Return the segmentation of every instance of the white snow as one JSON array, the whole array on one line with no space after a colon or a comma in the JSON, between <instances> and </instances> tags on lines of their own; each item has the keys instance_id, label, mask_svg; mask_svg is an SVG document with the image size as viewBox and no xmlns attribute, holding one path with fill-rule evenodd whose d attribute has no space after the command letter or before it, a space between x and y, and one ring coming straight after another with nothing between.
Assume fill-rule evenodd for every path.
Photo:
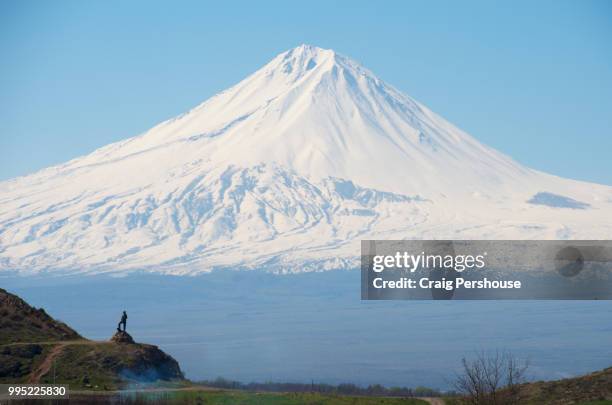
<instances>
[{"instance_id":1,"label":"white snow","mask_svg":"<svg viewBox=\"0 0 612 405\"><path fill-rule=\"evenodd\" d=\"M414 100L394 89L357 63L330 50L303 45L276 56L271 62L233 87L213 97L183 115L160 124L141 135L99 149L90 154L27 176L0 183L0 270L94 272L145 270L186 275L218 268L249 268L285 272L313 271L357 266L360 239L450 238L455 239L608 239L612 234L612 187L564 179L525 168L505 155L482 144Z\"/></svg>"}]
</instances>

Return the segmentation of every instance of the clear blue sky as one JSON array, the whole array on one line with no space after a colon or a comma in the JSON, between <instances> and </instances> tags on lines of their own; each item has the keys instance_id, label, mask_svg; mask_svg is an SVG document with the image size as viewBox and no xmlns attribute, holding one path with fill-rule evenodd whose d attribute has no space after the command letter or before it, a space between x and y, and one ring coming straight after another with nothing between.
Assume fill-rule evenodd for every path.
<instances>
[{"instance_id":1,"label":"clear blue sky","mask_svg":"<svg viewBox=\"0 0 612 405\"><path fill-rule=\"evenodd\" d=\"M484 142L534 168L567 177L612 184L612 1L387 1L308 1L216 2L192 1L5 1L0 1L0 180L14 177L85 154L105 144L135 135L162 121L186 110L245 77L280 52L303 43L334 49L359 61L384 80L418 100Z\"/></svg>"}]
</instances>

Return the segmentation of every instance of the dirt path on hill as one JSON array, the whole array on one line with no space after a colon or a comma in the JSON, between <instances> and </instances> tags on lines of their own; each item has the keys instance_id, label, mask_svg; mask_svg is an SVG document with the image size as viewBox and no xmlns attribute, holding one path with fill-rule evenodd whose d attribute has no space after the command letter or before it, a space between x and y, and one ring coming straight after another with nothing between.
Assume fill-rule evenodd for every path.
<instances>
[{"instance_id":1,"label":"dirt path on hill","mask_svg":"<svg viewBox=\"0 0 612 405\"><path fill-rule=\"evenodd\" d=\"M34 344L53 344L54 346L40 365L29 374L28 383L39 383L41 378L50 371L54 361L62 352L66 346L73 345L90 345L104 343L109 343L107 342L100 342L83 339L78 340L60 341L36 342L21 342L4 345L0 345L0 346L14 346Z\"/></svg>"},{"instance_id":2,"label":"dirt path on hill","mask_svg":"<svg viewBox=\"0 0 612 405\"><path fill-rule=\"evenodd\" d=\"M61 353L68 343L62 342L53 347L42 363L39 366L36 370L32 371L28 379L28 383L40 383L40 379L50 371L54 361Z\"/></svg>"}]
</instances>

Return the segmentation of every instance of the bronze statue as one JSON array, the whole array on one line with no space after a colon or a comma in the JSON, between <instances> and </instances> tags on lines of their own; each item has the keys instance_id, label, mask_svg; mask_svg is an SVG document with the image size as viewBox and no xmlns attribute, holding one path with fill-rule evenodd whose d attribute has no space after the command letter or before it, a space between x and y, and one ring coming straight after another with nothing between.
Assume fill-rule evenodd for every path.
<instances>
[{"instance_id":1,"label":"bronze statue","mask_svg":"<svg viewBox=\"0 0 612 405\"><path fill-rule=\"evenodd\" d=\"M118 331L121 332L121 327L123 324L123 332L126 332L127 315L126 311L124 310L117 328Z\"/></svg>"}]
</instances>

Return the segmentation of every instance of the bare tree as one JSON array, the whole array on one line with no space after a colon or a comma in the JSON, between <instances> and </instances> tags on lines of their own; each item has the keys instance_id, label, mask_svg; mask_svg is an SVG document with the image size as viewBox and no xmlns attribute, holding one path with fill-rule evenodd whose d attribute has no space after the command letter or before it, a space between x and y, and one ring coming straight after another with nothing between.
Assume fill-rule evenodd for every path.
<instances>
[{"instance_id":1,"label":"bare tree","mask_svg":"<svg viewBox=\"0 0 612 405\"><path fill-rule=\"evenodd\" d=\"M529 365L528 361L521 362L508 351L501 352L497 351L493 354L488 356L485 352L479 352L473 360L462 358L462 371L456 376L455 387L462 395L465 403L476 405L511 405L520 403L520 385L526 381L526 373Z\"/></svg>"}]
</instances>

